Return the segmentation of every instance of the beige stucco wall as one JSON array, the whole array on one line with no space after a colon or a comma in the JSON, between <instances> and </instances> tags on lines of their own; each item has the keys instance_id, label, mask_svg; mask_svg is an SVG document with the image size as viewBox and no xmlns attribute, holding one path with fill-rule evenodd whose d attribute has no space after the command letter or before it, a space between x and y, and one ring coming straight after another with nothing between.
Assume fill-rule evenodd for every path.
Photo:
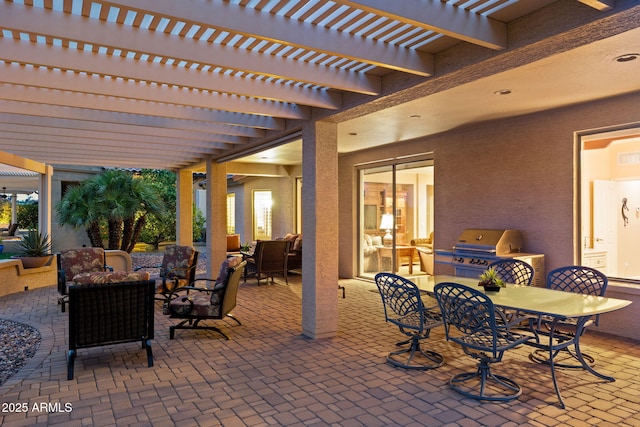
<instances>
[{"instance_id":1,"label":"beige stucco wall","mask_svg":"<svg viewBox=\"0 0 640 427\"><path fill-rule=\"evenodd\" d=\"M433 152L435 172L435 248L450 248L464 228L514 228L522 231L526 251L545 254L545 271L564 265L578 263L579 255L574 247L578 238L574 214L580 202L574 196L574 182L577 172L575 160L574 132L640 122L640 93L582 105L480 124L418 140L341 156L340 161L340 276L353 277L357 272L357 173L354 164L411 154ZM629 286L611 283L607 291L607 296L632 300L633 304L622 310L601 316L599 330L640 340L640 296L636 285ZM451 273L450 267L435 264L436 273Z\"/></svg>"},{"instance_id":2,"label":"beige stucco wall","mask_svg":"<svg viewBox=\"0 0 640 427\"><path fill-rule=\"evenodd\" d=\"M237 184L228 184L227 193L236 193L236 233L240 234L242 242L253 241L252 195L254 190L271 190L273 199L272 216L272 237L277 238L295 232L295 204L296 200L295 189L296 178L302 175L301 166L289 168L290 175L281 177L252 177L246 178Z\"/></svg>"},{"instance_id":3,"label":"beige stucco wall","mask_svg":"<svg viewBox=\"0 0 640 427\"><path fill-rule=\"evenodd\" d=\"M57 270L55 257L51 257L47 264L42 267L27 269L23 268L22 261L17 259L0 260L0 296L8 295L14 293L30 290L57 284Z\"/></svg>"},{"instance_id":4,"label":"beige stucco wall","mask_svg":"<svg viewBox=\"0 0 640 427\"><path fill-rule=\"evenodd\" d=\"M576 262L574 255L574 172L574 132L640 121L640 93L576 106L474 125L422 139L340 156L340 273L344 278L356 275L357 234L357 175L354 164L420 153L433 152L435 171L435 248L451 248L461 231L466 228L512 228L522 230L526 252L545 254L546 270ZM445 266L436 266L436 273L448 272Z\"/></svg>"}]
</instances>

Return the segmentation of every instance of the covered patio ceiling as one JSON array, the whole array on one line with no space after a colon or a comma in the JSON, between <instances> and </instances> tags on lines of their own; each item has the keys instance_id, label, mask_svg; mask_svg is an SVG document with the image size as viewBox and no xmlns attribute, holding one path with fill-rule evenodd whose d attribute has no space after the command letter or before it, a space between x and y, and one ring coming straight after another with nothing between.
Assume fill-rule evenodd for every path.
<instances>
[{"instance_id":1,"label":"covered patio ceiling","mask_svg":"<svg viewBox=\"0 0 640 427\"><path fill-rule=\"evenodd\" d=\"M420 137L478 121L510 116L639 91L640 61L626 61L627 55L640 54L640 6L633 0L356 0L112 0L7 0L0 2L0 150L48 164L201 170L203 161L210 157L221 161L242 158L263 162L296 163L295 149L279 159L277 149L269 156L245 157L298 139L303 121L327 117L339 124L339 150L343 152ZM509 89L508 102L490 96Z\"/></svg>"}]
</instances>

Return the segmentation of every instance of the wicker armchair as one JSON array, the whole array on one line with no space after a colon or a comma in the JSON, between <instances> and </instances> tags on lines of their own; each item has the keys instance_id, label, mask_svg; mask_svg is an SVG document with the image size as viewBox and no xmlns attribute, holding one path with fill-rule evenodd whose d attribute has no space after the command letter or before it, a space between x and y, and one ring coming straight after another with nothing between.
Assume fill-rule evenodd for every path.
<instances>
[{"instance_id":1,"label":"wicker armchair","mask_svg":"<svg viewBox=\"0 0 640 427\"><path fill-rule=\"evenodd\" d=\"M253 255L245 255L245 259L247 263L244 273L244 279L245 283L248 275L255 275L259 285L262 278L270 279L273 284L275 274L281 274L288 285L288 258L290 242L286 240L265 240L263 241L257 241Z\"/></svg>"},{"instance_id":2,"label":"wicker armchair","mask_svg":"<svg viewBox=\"0 0 640 427\"><path fill-rule=\"evenodd\" d=\"M151 341L154 337L154 304L155 282L150 280L145 281L110 283L97 283L82 285L70 285L69 290L69 349L67 357L67 377L70 381L74 376L74 364L78 349L107 345L139 341L146 350L148 366L153 366L153 357L151 347Z\"/></svg>"}]
</instances>

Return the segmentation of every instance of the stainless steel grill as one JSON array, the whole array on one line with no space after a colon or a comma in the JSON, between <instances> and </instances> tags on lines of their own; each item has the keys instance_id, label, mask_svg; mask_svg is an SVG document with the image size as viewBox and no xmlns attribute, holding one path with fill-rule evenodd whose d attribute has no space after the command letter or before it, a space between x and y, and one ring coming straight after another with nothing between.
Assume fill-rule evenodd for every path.
<instances>
[{"instance_id":1,"label":"stainless steel grill","mask_svg":"<svg viewBox=\"0 0 640 427\"><path fill-rule=\"evenodd\" d=\"M520 230L476 229L467 229L462 232L452 250L436 249L434 261L438 263L452 265L456 276L477 278L492 262L500 259L509 258L524 260L534 267L534 277L533 284L537 286L544 286L544 255L524 253L522 236Z\"/></svg>"},{"instance_id":2,"label":"stainless steel grill","mask_svg":"<svg viewBox=\"0 0 640 427\"><path fill-rule=\"evenodd\" d=\"M522 239L520 231L516 230L469 229L467 229L461 234L453 248L454 252L463 255L469 254L492 255L500 256L508 254L517 253L522 251Z\"/></svg>"}]
</instances>

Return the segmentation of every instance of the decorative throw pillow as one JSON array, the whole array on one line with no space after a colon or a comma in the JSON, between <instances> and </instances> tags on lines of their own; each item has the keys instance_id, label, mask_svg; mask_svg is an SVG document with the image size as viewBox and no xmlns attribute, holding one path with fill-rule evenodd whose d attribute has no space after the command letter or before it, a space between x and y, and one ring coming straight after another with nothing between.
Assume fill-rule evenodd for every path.
<instances>
[{"instance_id":1,"label":"decorative throw pillow","mask_svg":"<svg viewBox=\"0 0 640 427\"><path fill-rule=\"evenodd\" d=\"M150 276L149 272L92 272L90 273L82 273L78 274L73 277L73 283L77 285L82 285L100 283L133 282L138 281L149 280Z\"/></svg>"},{"instance_id":2,"label":"decorative throw pillow","mask_svg":"<svg viewBox=\"0 0 640 427\"><path fill-rule=\"evenodd\" d=\"M237 265L242 262L242 258L238 256L231 256L226 259L221 265L219 274L214 284L213 289L211 293L211 305L219 305L220 303L221 296L223 292L228 269Z\"/></svg>"},{"instance_id":3,"label":"decorative throw pillow","mask_svg":"<svg viewBox=\"0 0 640 427\"><path fill-rule=\"evenodd\" d=\"M242 262L242 258L239 256L230 256L225 259L222 263L217 277L213 288L215 289L223 286L227 275L227 270L232 267L236 266Z\"/></svg>"}]
</instances>

